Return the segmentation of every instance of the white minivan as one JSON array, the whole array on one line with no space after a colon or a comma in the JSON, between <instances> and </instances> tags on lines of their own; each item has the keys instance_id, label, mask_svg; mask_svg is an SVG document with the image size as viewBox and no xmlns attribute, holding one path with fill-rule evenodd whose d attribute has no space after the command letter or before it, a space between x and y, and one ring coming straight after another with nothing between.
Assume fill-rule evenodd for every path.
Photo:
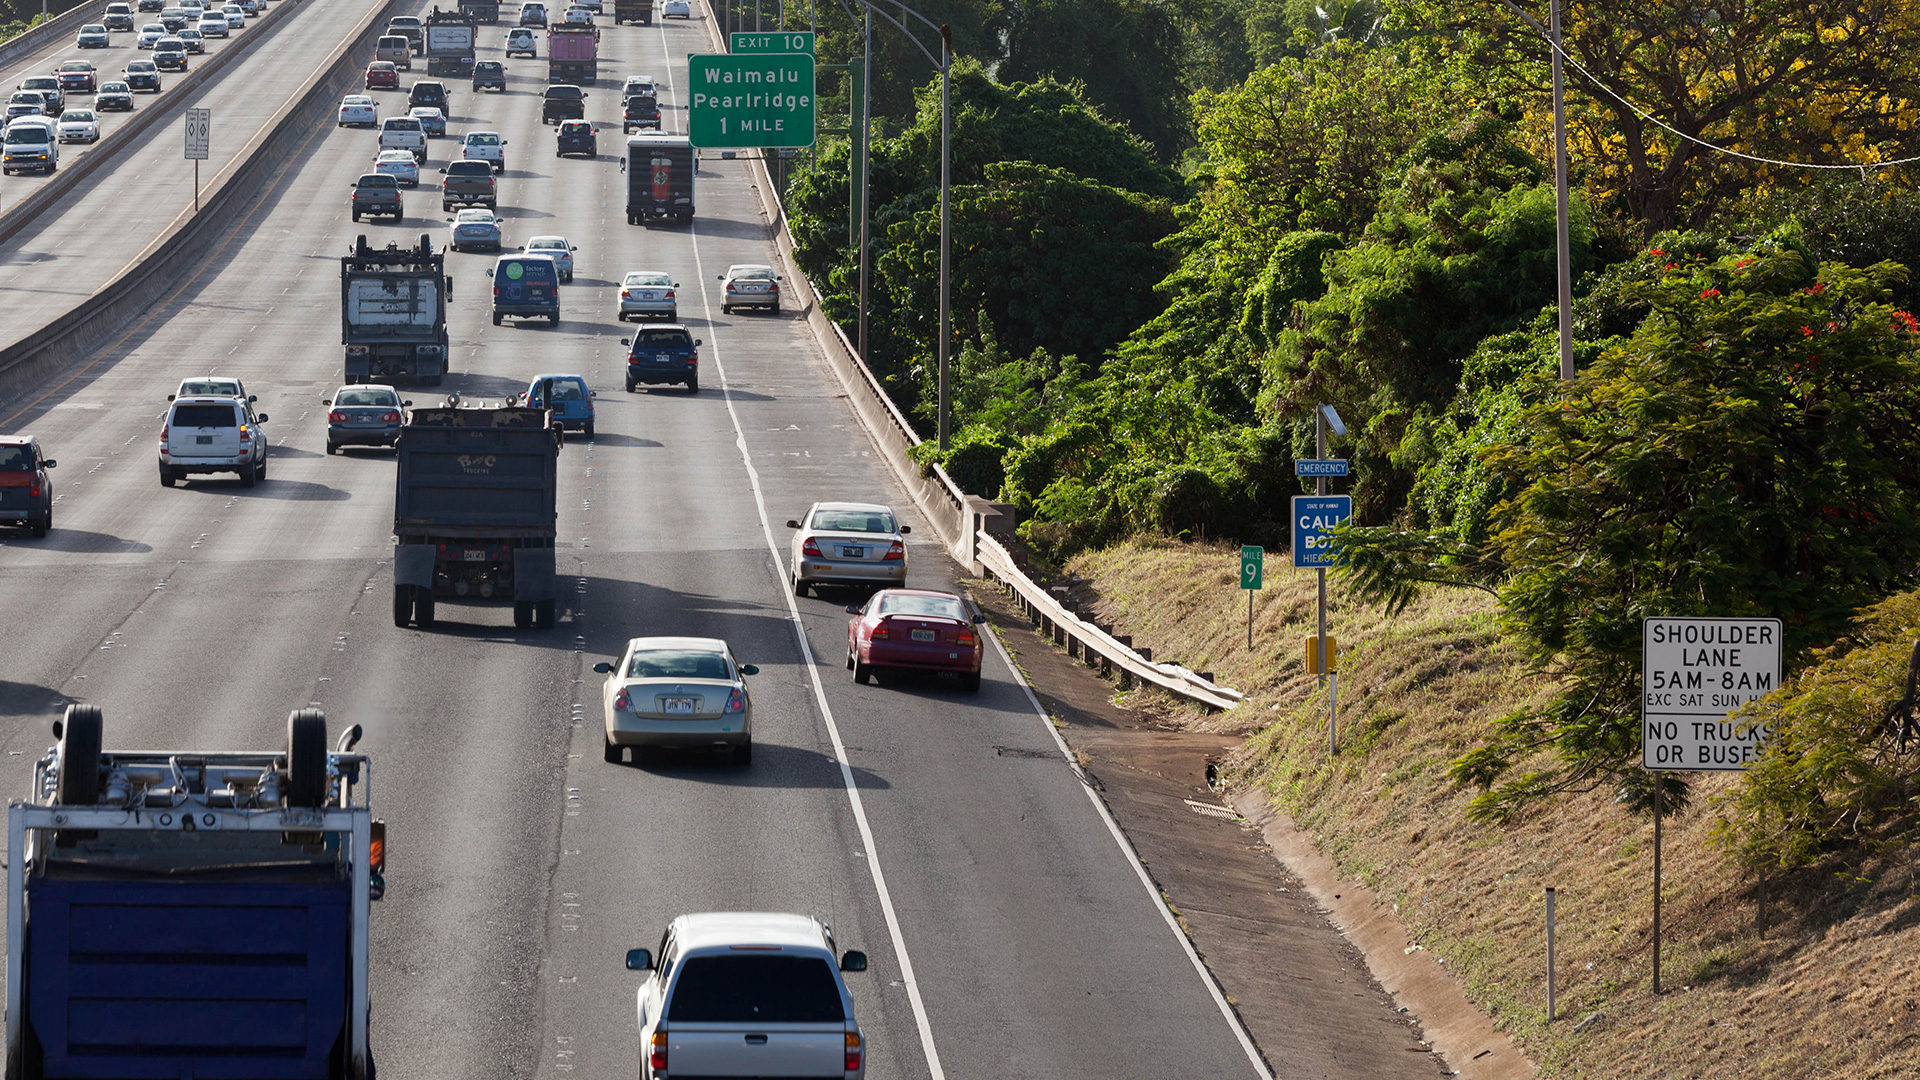
<instances>
[{"instance_id":1,"label":"white minivan","mask_svg":"<svg viewBox=\"0 0 1920 1080\"><path fill-rule=\"evenodd\" d=\"M17 117L5 126L4 149L0 151L0 174L10 174L30 170L51 173L58 169L59 150L54 117Z\"/></svg>"},{"instance_id":2,"label":"white minivan","mask_svg":"<svg viewBox=\"0 0 1920 1080\"><path fill-rule=\"evenodd\" d=\"M841 973L866 971L867 956L851 949L837 957L831 930L810 916L743 911L680 915L669 924L656 955L643 948L628 951L626 967L649 973L636 995L640 1036L638 1076L643 1080L667 1077L827 1077L861 1080L868 1051Z\"/></svg>"},{"instance_id":3,"label":"white minivan","mask_svg":"<svg viewBox=\"0 0 1920 1080\"><path fill-rule=\"evenodd\" d=\"M211 395L176 396L170 406L160 434L158 463L161 485L171 487L190 474L236 472L243 486L251 487L266 475L267 442L261 427L268 420L267 413L255 413L250 399Z\"/></svg>"}]
</instances>

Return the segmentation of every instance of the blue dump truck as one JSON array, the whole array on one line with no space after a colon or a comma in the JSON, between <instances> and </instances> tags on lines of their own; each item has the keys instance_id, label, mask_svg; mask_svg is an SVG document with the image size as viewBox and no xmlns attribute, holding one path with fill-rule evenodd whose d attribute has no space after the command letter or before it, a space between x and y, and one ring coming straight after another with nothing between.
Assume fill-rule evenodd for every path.
<instances>
[{"instance_id":1,"label":"blue dump truck","mask_svg":"<svg viewBox=\"0 0 1920 1080\"><path fill-rule=\"evenodd\" d=\"M546 408L461 408L455 395L449 407L413 409L396 445L394 625L433 627L437 600L513 601L516 626L546 628L554 624L557 461L563 437Z\"/></svg>"},{"instance_id":2,"label":"blue dump truck","mask_svg":"<svg viewBox=\"0 0 1920 1080\"><path fill-rule=\"evenodd\" d=\"M76 703L53 728L57 743L35 767L31 797L9 803L5 1080L375 1080L368 1040L369 904L383 889L385 826L370 816L370 761L350 751L360 732L353 726L330 751L324 713L303 708L289 716L285 747L255 752L104 751L101 709Z\"/></svg>"}]
</instances>

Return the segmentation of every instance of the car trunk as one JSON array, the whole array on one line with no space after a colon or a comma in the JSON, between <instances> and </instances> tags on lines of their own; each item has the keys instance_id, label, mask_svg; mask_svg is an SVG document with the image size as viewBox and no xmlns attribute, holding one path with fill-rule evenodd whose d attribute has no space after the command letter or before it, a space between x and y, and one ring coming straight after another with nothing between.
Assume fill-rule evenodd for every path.
<instances>
[{"instance_id":1,"label":"car trunk","mask_svg":"<svg viewBox=\"0 0 1920 1080\"><path fill-rule=\"evenodd\" d=\"M668 1058L671 1076L764 1078L837 1077L844 1076L845 1023L827 1024L763 1024L744 1031L739 1024L670 1024Z\"/></svg>"},{"instance_id":2,"label":"car trunk","mask_svg":"<svg viewBox=\"0 0 1920 1080\"><path fill-rule=\"evenodd\" d=\"M350 428L369 428L389 426L397 426L401 418L397 408L388 406L372 407L349 406L332 410L342 415L343 419L336 422L339 426Z\"/></svg>"},{"instance_id":3,"label":"car trunk","mask_svg":"<svg viewBox=\"0 0 1920 1080\"><path fill-rule=\"evenodd\" d=\"M909 648L920 646L930 650L948 651L964 648L970 651L973 646L971 624L958 620L920 615L890 614L882 616L875 630L874 637L896 647ZM882 628L886 631L883 638L879 632ZM961 640L964 631L967 640Z\"/></svg>"},{"instance_id":4,"label":"car trunk","mask_svg":"<svg viewBox=\"0 0 1920 1080\"><path fill-rule=\"evenodd\" d=\"M772 291L773 282L769 279L735 279L732 283L732 300L736 301L744 299L755 300L765 300Z\"/></svg>"},{"instance_id":5,"label":"car trunk","mask_svg":"<svg viewBox=\"0 0 1920 1080\"><path fill-rule=\"evenodd\" d=\"M886 534L827 532L817 532L812 535L821 552L821 556L831 561L879 563L886 561L886 556L892 545L892 538Z\"/></svg>"},{"instance_id":6,"label":"car trunk","mask_svg":"<svg viewBox=\"0 0 1920 1080\"><path fill-rule=\"evenodd\" d=\"M653 719L676 720L710 720L722 716L734 685L729 682L706 682L690 680L684 683L663 684L653 681L629 684L627 690L635 714Z\"/></svg>"}]
</instances>

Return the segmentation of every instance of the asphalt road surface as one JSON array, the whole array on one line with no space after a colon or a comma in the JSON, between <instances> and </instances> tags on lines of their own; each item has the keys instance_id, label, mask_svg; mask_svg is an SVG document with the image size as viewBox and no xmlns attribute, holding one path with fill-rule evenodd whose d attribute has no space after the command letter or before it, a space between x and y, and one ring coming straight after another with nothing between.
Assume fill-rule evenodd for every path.
<instances>
[{"instance_id":1,"label":"asphalt road surface","mask_svg":"<svg viewBox=\"0 0 1920 1080\"><path fill-rule=\"evenodd\" d=\"M508 94L477 96L455 84L452 130L499 129L510 142L500 198L509 243L558 232L583 247L561 324L488 325L486 255L454 255L453 390L497 399L541 372L582 372L599 393L596 440L570 440L560 459L561 619L552 631L514 630L509 607L442 603L434 631L397 630L390 621L392 455L378 450L325 456L323 406L339 375L337 260L358 233L403 243L447 228L432 191L409 192L401 224L350 224L346 189L373 151L372 133L327 127L236 225L231 241L114 347L112 363L0 419L0 431L36 433L59 462L54 533L0 537L0 610L12 615L0 678L0 790L22 794L62 703L85 699L105 707L108 748L275 748L290 708L324 706L335 730L363 724L376 812L390 823L388 891L374 910L373 1047L384 1074L420 1080L542 1076L615 1080L636 1073L635 975L622 969L625 948L655 945L672 915L714 908L814 913L874 963L849 983L869 1041L871 1078L1258 1076L1237 1032L997 652L978 696L935 683L857 687L843 666L847 596L793 598L785 585L786 521L820 498L888 501L929 538L793 313L720 316L716 277L731 263L773 261L743 162L703 161L691 228L627 227L615 88L625 74L661 76L667 130L684 129L685 54L710 51L703 20L604 29L602 77L588 104L603 133L599 159L557 159L538 114L545 62L512 61ZM601 761L598 660L614 658L630 635L720 635L753 664L757 755L746 770L688 755L641 767ZM237 373L259 397L273 449L267 478L250 490L224 477L161 488L153 451L166 395L183 375ZM623 392L615 292L625 270L666 269L680 282L680 315L703 340L701 391ZM935 542L914 540L910 583L946 588L958 573ZM98 255L116 244L97 224L68 245ZM435 140L426 176L437 178L452 141ZM498 58L503 27L484 30L481 58Z\"/></svg>"}]
</instances>

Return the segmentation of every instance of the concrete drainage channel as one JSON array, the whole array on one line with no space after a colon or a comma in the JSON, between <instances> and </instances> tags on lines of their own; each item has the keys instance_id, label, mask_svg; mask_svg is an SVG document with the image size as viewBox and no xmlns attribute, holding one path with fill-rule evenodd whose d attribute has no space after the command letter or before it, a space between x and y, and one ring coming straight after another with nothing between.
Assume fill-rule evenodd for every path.
<instances>
[{"instance_id":1,"label":"concrete drainage channel","mask_svg":"<svg viewBox=\"0 0 1920 1080\"><path fill-rule=\"evenodd\" d=\"M326 67L303 86L203 190L199 213L187 209L116 278L27 337L0 349L0 403L5 403L89 358L90 351L116 329L178 286L183 268L199 263L207 248L219 239L243 202L270 190L266 182L275 169L295 167L294 153L323 120L330 124L338 97L362 78L362 63L390 17L414 7L413 0L387 0L368 11L349 40L336 49ZM13 234L94 170L111 162L135 137L174 109L152 108L137 114L145 122L123 126L69 170L64 170L13 211L0 217L0 241ZM205 63L187 78L209 79L247 51L227 48ZM280 17L296 0L283 0L261 20ZM184 87L191 94L198 83Z\"/></svg>"}]
</instances>

